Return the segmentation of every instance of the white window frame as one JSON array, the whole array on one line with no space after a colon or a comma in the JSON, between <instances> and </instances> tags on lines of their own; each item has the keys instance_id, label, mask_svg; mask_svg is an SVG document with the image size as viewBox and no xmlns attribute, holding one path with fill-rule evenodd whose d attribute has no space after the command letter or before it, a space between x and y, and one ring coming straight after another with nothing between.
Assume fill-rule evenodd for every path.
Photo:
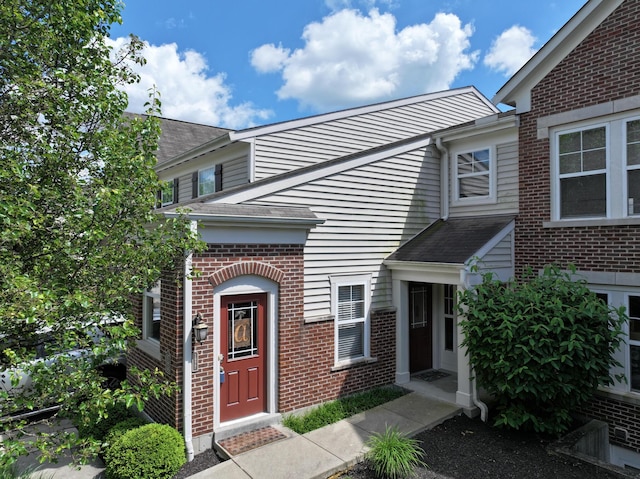
<instances>
[{"instance_id":1,"label":"white window frame","mask_svg":"<svg viewBox=\"0 0 640 479\"><path fill-rule=\"evenodd\" d=\"M453 169L453 202L461 204L479 204L494 203L496 195L496 150L495 145L470 145L472 146L457 149L453 151L451 156ZM466 154L471 154L485 150L489 153L489 168L488 172L474 173L460 175L458 169L458 156ZM462 178L474 177L487 176L489 185L488 194L483 196L465 197L460 196L459 180Z\"/></svg>"},{"instance_id":2,"label":"white window frame","mask_svg":"<svg viewBox=\"0 0 640 479\"><path fill-rule=\"evenodd\" d=\"M204 196L216 192L215 187L216 183L215 172L216 169L215 165L210 167L198 170L198 197ZM212 173L212 177L210 181L204 182L202 179L204 173L211 171ZM211 190L203 191L203 185L210 185Z\"/></svg>"},{"instance_id":3,"label":"white window frame","mask_svg":"<svg viewBox=\"0 0 640 479\"><path fill-rule=\"evenodd\" d=\"M157 284L152 288L144 292L142 296L142 339L137 341L137 347L146 353L158 360L161 360L160 345L160 341L157 339L152 337L151 334L153 311L149 307L149 299L161 299L161 280L159 280ZM162 311L162 306L160 302L160 316Z\"/></svg>"},{"instance_id":4,"label":"white window frame","mask_svg":"<svg viewBox=\"0 0 640 479\"><path fill-rule=\"evenodd\" d=\"M371 294L371 274L364 275L334 276L330 277L331 289L331 311L334 318L334 365L340 366L363 362L370 359L370 316ZM339 288L345 286L363 286L364 302L364 317L344 321L340 321L338 314L338 296ZM345 359L339 359L339 326L345 324L353 324L356 323L363 323L363 355L356 357Z\"/></svg>"},{"instance_id":5,"label":"white window frame","mask_svg":"<svg viewBox=\"0 0 640 479\"><path fill-rule=\"evenodd\" d=\"M640 119L637 109L633 114L624 113L578 122L568 125L561 125L550 128L549 135L550 142L551 202L551 226L557 226L574 223L589 225L606 224L616 224L621 221L636 225L640 217L640 209L638 214L629 215L627 175L629 170L640 168L634 164L631 168L627 168L626 136L626 127L628 122ZM560 214L561 206L559 164L559 138L561 134L601 127L605 125L607 138L606 163L606 216L561 218Z\"/></svg>"},{"instance_id":6,"label":"white window frame","mask_svg":"<svg viewBox=\"0 0 640 479\"><path fill-rule=\"evenodd\" d=\"M554 196L554 219L561 221L606 218L610 217L611 207L610 171L611 145L611 139L610 124L607 122L597 122L599 123L586 124L581 126L565 129L555 131L553 137L553 163L552 172ZM606 156L605 161L605 168L598 170L590 170L586 172L570 173L560 174L560 161L559 148L560 136L573 133L599 128L605 127ZM596 175L605 174L606 202L606 211L605 216L585 216L565 218L561 218L561 191L560 184L562 179Z\"/></svg>"},{"instance_id":7,"label":"white window frame","mask_svg":"<svg viewBox=\"0 0 640 479\"><path fill-rule=\"evenodd\" d=\"M174 204L175 199L174 198L174 179L167 181L163 184L161 190L161 205L162 207ZM170 198L166 197L165 193L170 193Z\"/></svg>"},{"instance_id":8,"label":"white window frame","mask_svg":"<svg viewBox=\"0 0 640 479\"><path fill-rule=\"evenodd\" d=\"M633 205L633 209L638 212L631 212L631 204L629 200L628 181L628 177L629 171L640 170L640 164L636 165L629 165L628 161L627 150L628 143L627 132L627 124L633 121L640 121L640 116L637 116L628 118L623 121L623 126L622 130L623 134L623 143L622 141L624 160L624 170L623 189L625 204L625 212L627 217L636 217L640 216L640 204L636 205Z\"/></svg>"}]
</instances>

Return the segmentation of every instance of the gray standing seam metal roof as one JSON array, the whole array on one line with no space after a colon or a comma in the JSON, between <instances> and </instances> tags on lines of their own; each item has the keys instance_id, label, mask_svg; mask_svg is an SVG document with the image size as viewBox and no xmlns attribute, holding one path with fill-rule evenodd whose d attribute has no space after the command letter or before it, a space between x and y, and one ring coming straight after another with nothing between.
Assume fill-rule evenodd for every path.
<instances>
[{"instance_id":1,"label":"gray standing seam metal roof","mask_svg":"<svg viewBox=\"0 0 640 479\"><path fill-rule=\"evenodd\" d=\"M473 217L446 219L439 219L399 248L386 259L388 260L414 262L463 264L469 259L514 219L515 215L502 215L498 216Z\"/></svg>"}]
</instances>

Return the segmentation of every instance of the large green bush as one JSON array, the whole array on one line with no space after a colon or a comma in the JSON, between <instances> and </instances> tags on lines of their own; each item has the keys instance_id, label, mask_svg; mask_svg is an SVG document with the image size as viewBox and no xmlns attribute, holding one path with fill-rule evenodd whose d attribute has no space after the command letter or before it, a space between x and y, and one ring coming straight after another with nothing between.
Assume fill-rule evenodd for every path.
<instances>
[{"instance_id":1,"label":"large green bush","mask_svg":"<svg viewBox=\"0 0 640 479\"><path fill-rule=\"evenodd\" d=\"M119 437L105 452L106 479L168 479L174 476L186 461L183 438L179 432L168 425L156 424L148 424L129 431Z\"/></svg>"},{"instance_id":2,"label":"large green bush","mask_svg":"<svg viewBox=\"0 0 640 479\"><path fill-rule=\"evenodd\" d=\"M102 442L112 427L118 423L135 416L131 410L121 403L115 403L106 407L101 418L96 411L91 411L83 416L78 415L74 422L78 430L80 437L90 437Z\"/></svg>"},{"instance_id":3,"label":"large green bush","mask_svg":"<svg viewBox=\"0 0 640 479\"><path fill-rule=\"evenodd\" d=\"M482 283L459 294L459 313L466 317L460 322L465 338L462 345L466 347L478 384L497 399L496 425L554 434L565 432L571 422L570 413L578 406L587 402L599 385L612 385L611 368L620 365L613 355L622 341L622 325L626 319L624 308L612 309L587 288L586 282L572 280L575 269L565 272L554 266L548 266L540 276L529 273L519 282L502 283L489 274L484 275Z\"/></svg>"}]
</instances>

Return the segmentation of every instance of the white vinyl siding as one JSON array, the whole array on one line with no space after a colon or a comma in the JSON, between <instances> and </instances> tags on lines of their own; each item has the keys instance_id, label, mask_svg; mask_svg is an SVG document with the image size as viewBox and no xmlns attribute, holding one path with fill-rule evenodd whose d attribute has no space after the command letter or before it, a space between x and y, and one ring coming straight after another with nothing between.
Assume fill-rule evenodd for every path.
<instances>
[{"instance_id":1,"label":"white vinyl siding","mask_svg":"<svg viewBox=\"0 0 640 479\"><path fill-rule=\"evenodd\" d=\"M257 180L353 153L468 121L494 113L474 93L465 92L417 103L330 121L262 136L255 139L255 179Z\"/></svg>"},{"instance_id":2,"label":"white vinyl siding","mask_svg":"<svg viewBox=\"0 0 640 479\"><path fill-rule=\"evenodd\" d=\"M480 259L479 266L480 271L484 272L507 269L514 270L513 232L505 236L499 243Z\"/></svg>"},{"instance_id":3,"label":"white vinyl siding","mask_svg":"<svg viewBox=\"0 0 640 479\"><path fill-rule=\"evenodd\" d=\"M454 192L453 183L455 179L453 164L450 170L450 184L451 198L450 217L462 217L478 215L485 215L489 214L493 215L518 213L518 142L510 142L510 143L500 144L495 147L496 157L495 163L496 169L496 186L495 201L488 204L482 204L459 202L454 201Z\"/></svg>"},{"instance_id":4,"label":"white vinyl siding","mask_svg":"<svg viewBox=\"0 0 640 479\"><path fill-rule=\"evenodd\" d=\"M440 216L440 162L431 148L420 148L399 156L385 159L266 196L250 202L262 205L305 205L326 222L310 231L305 248L305 317L325 316L330 314L330 275L371 273L372 302L372 310L390 307L392 290L390 273L381 262L398 247Z\"/></svg>"}]
</instances>

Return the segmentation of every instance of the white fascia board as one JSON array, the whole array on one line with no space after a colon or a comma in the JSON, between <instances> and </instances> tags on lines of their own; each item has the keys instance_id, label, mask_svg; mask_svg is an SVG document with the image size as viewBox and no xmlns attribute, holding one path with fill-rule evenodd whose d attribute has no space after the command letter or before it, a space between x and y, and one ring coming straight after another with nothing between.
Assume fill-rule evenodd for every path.
<instances>
[{"instance_id":1,"label":"white fascia board","mask_svg":"<svg viewBox=\"0 0 640 479\"><path fill-rule=\"evenodd\" d=\"M515 229L515 218L506 226L492 238L479 249L473 256L478 258L481 260L485 256L505 238L508 234L512 233Z\"/></svg>"},{"instance_id":2,"label":"white fascia board","mask_svg":"<svg viewBox=\"0 0 640 479\"><path fill-rule=\"evenodd\" d=\"M473 86L468 86L457 89L447 90L431 93L359 107L318 115L243 130L231 132L229 135L230 141L237 141L280 132L312 125L389 109L447 97L460 95L466 93L473 93L489 107L497 113L499 110L483 95Z\"/></svg>"},{"instance_id":3,"label":"white fascia board","mask_svg":"<svg viewBox=\"0 0 640 479\"><path fill-rule=\"evenodd\" d=\"M448 142L476 136L482 136L504 131L505 130L514 129L514 133L517 139L517 131L516 129L519 125L519 118L516 114L505 116L500 116L496 114L476 120L473 124L466 125L459 127L454 127L438 132L433 132L433 139L439 138L444 142Z\"/></svg>"},{"instance_id":4,"label":"white fascia board","mask_svg":"<svg viewBox=\"0 0 640 479\"><path fill-rule=\"evenodd\" d=\"M517 108L518 112L525 112L530 110L530 91L538 83L583 40L618 7L622 4L624 0L589 0L532 58L503 85L491 101L496 105L503 103Z\"/></svg>"},{"instance_id":5,"label":"white fascia board","mask_svg":"<svg viewBox=\"0 0 640 479\"><path fill-rule=\"evenodd\" d=\"M392 270L392 276L393 280L407 281L428 282L442 284L452 284L456 285L461 284L461 276L466 267L464 264L410 262L391 260L386 260L382 262L388 269Z\"/></svg>"},{"instance_id":6,"label":"white fascia board","mask_svg":"<svg viewBox=\"0 0 640 479\"><path fill-rule=\"evenodd\" d=\"M192 221L196 221L200 224L205 225L211 225L228 227L249 226L268 226L269 228L296 229L309 229L318 225L324 223L325 219L315 218L298 218L276 217L243 216L231 215L196 213L187 211L182 214L175 212L170 212L164 213L167 218L175 218L182 217Z\"/></svg>"},{"instance_id":7,"label":"white fascia board","mask_svg":"<svg viewBox=\"0 0 640 479\"><path fill-rule=\"evenodd\" d=\"M231 132L227 133L177 156L157 167L156 166L156 171L160 172L166 170L175 166L211 152L233 143L233 142L230 138Z\"/></svg>"},{"instance_id":8,"label":"white fascia board","mask_svg":"<svg viewBox=\"0 0 640 479\"><path fill-rule=\"evenodd\" d=\"M422 137L414 142L408 142L398 146L379 150L372 153L359 155L352 159L343 161L334 161L325 166L319 165L314 165L308 169L304 169L296 174L295 170L281 179L270 179L263 184L257 184L253 187L236 193L232 191L225 195L223 194L206 203L225 203L238 204L249 201L287 189L291 188L322 178L333 175L388 158L427 146L431 143L431 137Z\"/></svg>"}]
</instances>

